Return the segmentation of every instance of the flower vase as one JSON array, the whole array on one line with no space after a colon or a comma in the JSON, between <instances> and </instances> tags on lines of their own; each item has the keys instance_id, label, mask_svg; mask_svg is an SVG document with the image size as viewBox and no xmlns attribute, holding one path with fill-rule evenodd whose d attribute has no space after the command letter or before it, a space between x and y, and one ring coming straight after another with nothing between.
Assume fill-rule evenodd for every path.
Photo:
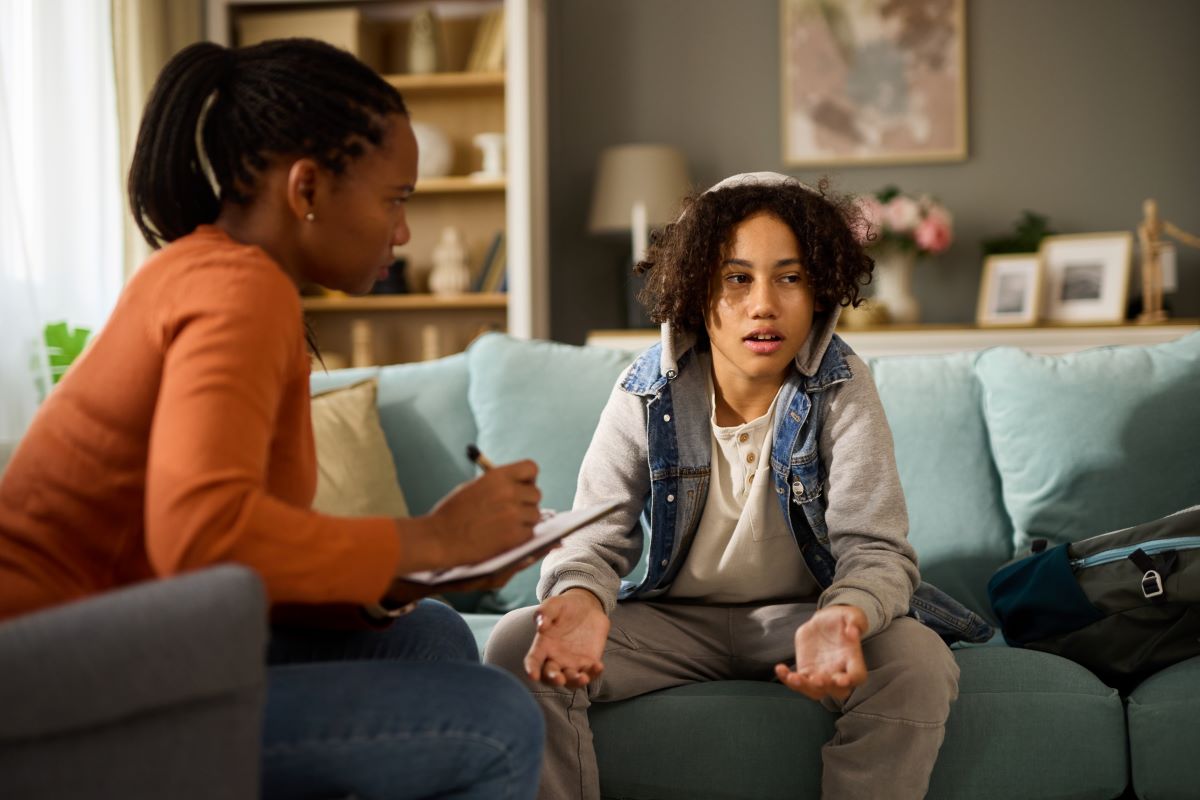
<instances>
[{"instance_id":1,"label":"flower vase","mask_svg":"<svg viewBox=\"0 0 1200 800\"><path fill-rule=\"evenodd\" d=\"M912 292L912 276L916 258L915 251L887 246L872 253L875 261L873 280L875 286L874 301L885 309L890 322L896 324L912 324L918 322L920 315L920 304Z\"/></svg>"}]
</instances>

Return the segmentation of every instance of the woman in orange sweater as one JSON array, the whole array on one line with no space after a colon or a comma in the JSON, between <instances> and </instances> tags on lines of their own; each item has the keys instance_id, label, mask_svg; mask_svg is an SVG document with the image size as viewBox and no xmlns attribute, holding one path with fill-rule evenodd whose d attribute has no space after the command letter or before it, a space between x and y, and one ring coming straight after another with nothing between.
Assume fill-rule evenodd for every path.
<instances>
[{"instance_id":1,"label":"woman in orange sweater","mask_svg":"<svg viewBox=\"0 0 1200 800\"><path fill-rule=\"evenodd\" d=\"M382 623L357 630L273 629L263 755L264 796L475 797L532 796L537 788L542 717L522 687L498 671L480 665L470 632L456 614L428 600L389 627L387 605L402 605L416 596L398 577L408 572L480 561L529 538L539 515L533 462L502 465L454 491L426 516L409 519L332 517L310 510L317 477L309 411L309 359L298 288L311 283L355 293L366 292L392 261L392 248L410 240L404 209L417 181L417 147L402 98L395 89L347 53L312 40L281 40L238 50L203 42L184 49L165 66L147 103L129 178L130 205L142 233L158 251L129 282L105 328L43 405L0 482L0 620L142 580L225 562L247 564L262 577L274 609L329 618L329 610L365 609Z\"/></svg>"}]
</instances>

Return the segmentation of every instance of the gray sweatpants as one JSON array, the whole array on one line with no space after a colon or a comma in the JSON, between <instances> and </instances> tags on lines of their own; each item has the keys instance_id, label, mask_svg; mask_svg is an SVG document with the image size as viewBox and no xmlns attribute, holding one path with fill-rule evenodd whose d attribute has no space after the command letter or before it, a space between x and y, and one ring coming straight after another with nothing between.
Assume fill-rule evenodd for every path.
<instances>
[{"instance_id":1,"label":"gray sweatpants","mask_svg":"<svg viewBox=\"0 0 1200 800\"><path fill-rule=\"evenodd\" d=\"M612 614L602 676L582 690L560 689L529 681L522 665L535 631L534 607L509 612L497 625L486 646L485 661L510 670L532 690L546 718L546 747L539 797L545 800L600 800L598 771L587 711L592 702L612 702L687 683L728 679L773 680L775 662L794 663L794 631L816 611L812 603L796 603L756 606L723 606L641 601L620 602ZM923 798L943 737L950 706L957 696L958 668L950 652L935 633L910 618L900 618L862 644L869 678L842 703L826 699L824 706L841 713L833 739L823 747L822 795L826 798Z\"/></svg>"}]
</instances>

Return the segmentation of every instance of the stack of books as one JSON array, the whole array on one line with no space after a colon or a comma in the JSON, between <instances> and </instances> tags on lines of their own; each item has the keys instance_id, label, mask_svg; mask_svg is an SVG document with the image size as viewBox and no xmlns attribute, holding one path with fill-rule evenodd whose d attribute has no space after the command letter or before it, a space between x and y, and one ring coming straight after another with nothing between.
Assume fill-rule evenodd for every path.
<instances>
[{"instance_id":1,"label":"stack of books","mask_svg":"<svg viewBox=\"0 0 1200 800\"><path fill-rule=\"evenodd\" d=\"M483 16L479 24L466 65L468 71L500 72L504 67L504 54L505 32L504 11L501 7Z\"/></svg>"}]
</instances>

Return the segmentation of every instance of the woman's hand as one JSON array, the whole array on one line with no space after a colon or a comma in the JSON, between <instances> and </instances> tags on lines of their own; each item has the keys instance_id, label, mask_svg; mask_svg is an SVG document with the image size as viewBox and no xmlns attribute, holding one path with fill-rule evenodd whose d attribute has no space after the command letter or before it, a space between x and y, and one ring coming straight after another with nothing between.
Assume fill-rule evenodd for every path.
<instances>
[{"instance_id":1,"label":"woman's hand","mask_svg":"<svg viewBox=\"0 0 1200 800\"><path fill-rule=\"evenodd\" d=\"M442 569L480 562L516 546L529 539L540 518L539 503L542 496L535 483L538 471L535 462L526 460L492 468L478 477L455 488L425 516L395 522L401 541L401 555L396 574L397 579L411 572Z\"/></svg>"},{"instance_id":2,"label":"woman's hand","mask_svg":"<svg viewBox=\"0 0 1200 800\"><path fill-rule=\"evenodd\" d=\"M560 546L562 542L555 542L512 565L492 574L479 577L430 585L406 580L402 577L394 580L384 597L385 604L391 606L405 605L419 599L437 594L450 593L462 593L494 590L503 587L519 572L533 565L552 550Z\"/></svg>"}]
</instances>

